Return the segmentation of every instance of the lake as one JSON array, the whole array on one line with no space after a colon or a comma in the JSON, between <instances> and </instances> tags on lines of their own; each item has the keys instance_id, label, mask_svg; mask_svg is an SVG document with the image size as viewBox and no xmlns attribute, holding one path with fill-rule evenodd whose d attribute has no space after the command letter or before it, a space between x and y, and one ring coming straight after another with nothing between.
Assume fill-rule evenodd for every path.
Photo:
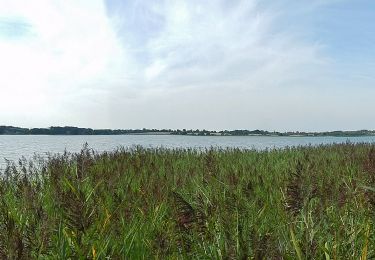
<instances>
[{"instance_id":1,"label":"lake","mask_svg":"<svg viewBox=\"0 0 375 260\"><path fill-rule=\"evenodd\" d=\"M73 136L9 135L0 135L0 167L5 165L5 158L11 160L18 160L22 155L30 159L34 154L45 155L48 153L62 153L65 149L70 152L78 152L87 141L89 147L97 151L110 151L120 146L127 147L140 146L148 148L162 147L167 148L194 148L201 149L213 147L218 148L262 149L277 148L281 148L290 146L313 145L339 143L344 143L348 141L355 143L364 142L375 142L375 136L349 137L282 137L260 136L189 136L167 135L133 135Z\"/></svg>"}]
</instances>

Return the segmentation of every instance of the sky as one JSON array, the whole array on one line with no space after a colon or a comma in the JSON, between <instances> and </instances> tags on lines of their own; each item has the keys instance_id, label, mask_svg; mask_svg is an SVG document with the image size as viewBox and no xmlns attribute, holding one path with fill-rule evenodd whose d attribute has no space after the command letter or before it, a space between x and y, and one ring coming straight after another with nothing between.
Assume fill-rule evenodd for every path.
<instances>
[{"instance_id":1,"label":"sky","mask_svg":"<svg viewBox=\"0 0 375 260\"><path fill-rule=\"evenodd\" d=\"M206 1L190 0L157 1L135 0L66 0L62 1L52 0L0 0L0 125L28 127L70 126L123 129L136 128L208 129L212 130L235 129L262 129L272 131L315 131L375 129L375 1L371 0L210 0Z\"/></svg>"}]
</instances>

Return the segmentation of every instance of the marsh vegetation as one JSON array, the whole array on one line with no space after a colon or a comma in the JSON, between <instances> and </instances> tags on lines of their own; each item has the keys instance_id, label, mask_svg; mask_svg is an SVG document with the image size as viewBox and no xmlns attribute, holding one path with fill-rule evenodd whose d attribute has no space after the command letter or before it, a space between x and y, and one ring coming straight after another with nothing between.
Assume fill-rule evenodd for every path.
<instances>
[{"instance_id":1,"label":"marsh vegetation","mask_svg":"<svg viewBox=\"0 0 375 260\"><path fill-rule=\"evenodd\" d=\"M375 257L375 144L347 144L260 151L231 149L198 151L189 149L119 149L112 152L96 153L86 147L78 154L51 155L48 159L21 160L16 164L10 164L2 174L0 185L0 258L19 259L39 258L44 259L102 259L106 257L136 259L195 258L210 259L370 259Z\"/></svg>"}]
</instances>

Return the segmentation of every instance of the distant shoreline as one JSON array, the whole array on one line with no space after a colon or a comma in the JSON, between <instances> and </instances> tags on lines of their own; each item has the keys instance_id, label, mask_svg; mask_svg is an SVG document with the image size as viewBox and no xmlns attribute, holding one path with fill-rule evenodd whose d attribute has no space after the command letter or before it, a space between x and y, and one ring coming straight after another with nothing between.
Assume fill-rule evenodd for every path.
<instances>
[{"instance_id":1,"label":"distant shoreline","mask_svg":"<svg viewBox=\"0 0 375 260\"><path fill-rule=\"evenodd\" d=\"M61 127L37 128L25 128L10 126L0 126L0 135L175 135L198 136L258 136L281 137L323 137L327 136L334 137L350 137L371 136L375 136L375 130L338 131L316 132L302 132L298 131L292 132L282 132L259 130L224 130L220 131L202 130L194 130L178 129L174 130L170 129L145 129L147 128L139 129L97 129L73 127L69 126Z\"/></svg>"}]
</instances>

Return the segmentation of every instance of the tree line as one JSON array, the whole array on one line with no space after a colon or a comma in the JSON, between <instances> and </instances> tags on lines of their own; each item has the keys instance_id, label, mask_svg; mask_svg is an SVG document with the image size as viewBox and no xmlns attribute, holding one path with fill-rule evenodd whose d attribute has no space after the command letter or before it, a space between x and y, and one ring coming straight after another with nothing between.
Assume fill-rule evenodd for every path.
<instances>
[{"instance_id":1,"label":"tree line","mask_svg":"<svg viewBox=\"0 0 375 260\"><path fill-rule=\"evenodd\" d=\"M223 131L201 130L197 129L195 130L179 129L175 130L171 129L149 129L145 128L141 129L100 129L84 128L69 126L60 127L58 126L54 126L47 128L25 128L10 126L0 126L0 135L118 135L141 134L154 134L177 135L209 136L339 136L343 137L358 136L364 136L375 135L375 130L343 131L312 132L282 132L259 130L221 130Z\"/></svg>"}]
</instances>

